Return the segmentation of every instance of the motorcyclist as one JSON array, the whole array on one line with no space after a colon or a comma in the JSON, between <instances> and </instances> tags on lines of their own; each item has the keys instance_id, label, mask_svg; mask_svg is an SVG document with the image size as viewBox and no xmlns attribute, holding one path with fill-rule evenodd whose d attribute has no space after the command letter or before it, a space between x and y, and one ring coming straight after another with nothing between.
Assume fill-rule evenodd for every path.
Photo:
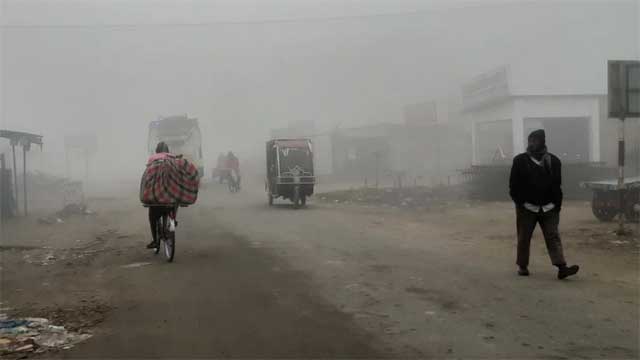
<instances>
[{"instance_id":1,"label":"motorcyclist","mask_svg":"<svg viewBox=\"0 0 640 360\"><path fill-rule=\"evenodd\" d=\"M174 210L174 206L149 206L149 222L152 236L152 240L146 247L150 249L158 248L159 244L159 240L156 232L158 221L160 221L163 216L167 215ZM157 160L166 158L170 153L168 145L164 142L159 142L156 148L156 153L150 157L147 163L147 166L153 162Z\"/></svg>"}]
</instances>

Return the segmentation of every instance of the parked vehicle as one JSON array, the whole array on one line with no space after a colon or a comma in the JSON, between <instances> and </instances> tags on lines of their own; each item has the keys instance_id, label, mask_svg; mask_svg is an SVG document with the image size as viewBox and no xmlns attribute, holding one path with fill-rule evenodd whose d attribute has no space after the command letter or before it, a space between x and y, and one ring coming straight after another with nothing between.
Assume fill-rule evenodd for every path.
<instances>
[{"instance_id":1,"label":"parked vehicle","mask_svg":"<svg viewBox=\"0 0 640 360\"><path fill-rule=\"evenodd\" d=\"M217 182L221 184L223 184L229 175L230 169L229 169L222 167L217 167L213 169L212 168L211 177L211 178L213 182Z\"/></svg>"},{"instance_id":2,"label":"parked vehicle","mask_svg":"<svg viewBox=\"0 0 640 360\"><path fill-rule=\"evenodd\" d=\"M313 194L315 182L312 143L310 139L277 139L266 142L266 150L267 178L265 184L265 188L267 192L269 205L273 205L274 199L283 198L292 201L296 209L306 205L307 198Z\"/></svg>"},{"instance_id":3,"label":"parked vehicle","mask_svg":"<svg viewBox=\"0 0 640 360\"><path fill-rule=\"evenodd\" d=\"M592 211L595 217L601 221L612 221L621 211L619 206L620 198L620 193L618 189L618 180L605 180L603 181L582 182L582 186L593 191L592 206ZM628 221L639 221L639 214L634 207L640 204L640 176L633 178L627 178L625 181L624 198L625 208L622 210Z\"/></svg>"}]
</instances>

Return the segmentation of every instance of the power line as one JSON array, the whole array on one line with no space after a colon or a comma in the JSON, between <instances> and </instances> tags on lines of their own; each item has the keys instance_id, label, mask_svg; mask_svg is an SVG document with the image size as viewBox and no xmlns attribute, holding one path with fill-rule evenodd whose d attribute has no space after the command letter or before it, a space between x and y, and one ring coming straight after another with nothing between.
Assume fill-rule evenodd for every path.
<instances>
[{"instance_id":1,"label":"power line","mask_svg":"<svg viewBox=\"0 0 640 360\"><path fill-rule=\"evenodd\" d=\"M327 17L311 17L280 19L260 20L234 21L198 22L182 22L137 24L135 23L111 24L72 24L66 25L44 24L30 24L26 25L16 24L10 24L0 25L1 29L91 29L95 28L104 29L156 28L161 27L210 27L214 26L253 25L287 24L310 23L322 23L386 18L419 16L431 13L434 10L416 10L404 12L383 13L364 15L351 15Z\"/></svg>"},{"instance_id":2,"label":"power line","mask_svg":"<svg viewBox=\"0 0 640 360\"><path fill-rule=\"evenodd\" d=\"M240 25L300 24L303 23L322 23L361 20L408 17L417 16L421 16L441 11L445 11L460 8L468 8L493 6L498 6L515 3L515 0L489 0L491 3L482 3L478 0L474 1L468 0L459 2L455 5L441 8L423 9L400 12L394 12L360 15L352 15L321 17L310 17L239 21L185 22L147 23L97 24L71 24L67 25L57 24L0 24L0 29L111 29L115 30L122 29L173 27L206 27ZM527 3L546 2L552 3L552 0L516 0L521 4ZM577 2L581 0L567 0ZM5 0L0 0L5 4Z\"/></svg>"}]
</instances>

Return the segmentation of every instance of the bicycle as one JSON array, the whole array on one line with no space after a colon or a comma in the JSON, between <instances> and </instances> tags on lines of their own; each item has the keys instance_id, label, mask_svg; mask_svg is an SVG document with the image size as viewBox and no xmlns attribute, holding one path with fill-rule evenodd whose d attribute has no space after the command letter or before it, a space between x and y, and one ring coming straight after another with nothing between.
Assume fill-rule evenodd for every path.
<instances>
[{"instance_id":1,"label":"bicycle","mask_svg":"<svg viewBox=\"0 0 640 360\"><path fill-rule=\"evenodd\" d=\"M173 262L175 254L175 236L176 228L178 224L177 219L177 212L178 206L173 206L171 210L166 214L162 215L156 225L156 239L158 239L158 246L154 250L154 254L158 254L163 247L163 253L167 262ZM155 205L145 205L145 207L153 206Z\"/></svg>"}]
</instances>

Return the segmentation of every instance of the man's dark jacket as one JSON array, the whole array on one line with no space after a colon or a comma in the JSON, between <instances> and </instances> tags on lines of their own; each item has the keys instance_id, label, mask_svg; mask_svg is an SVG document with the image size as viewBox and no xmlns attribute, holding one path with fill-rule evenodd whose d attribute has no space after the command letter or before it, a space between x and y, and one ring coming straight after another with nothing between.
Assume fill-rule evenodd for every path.
<instances>
[{"instance_id":1,"label":"man's dark jacket","mask_svg":"<svg viewBox=\"0 0 640 360\"><path fill-rule=\"evenodd\" d=\"M555 204L555 210L558 211L562 208L563 195L561 187L561 162L555 155L548 153L549 160L543 161L543 166L538 165L531 159L529 154L523 153L514 158L510 176L510 195L514 202L518 206L522 206L526 203L541 206L551 203Z\"/></svg>"}]
</instances>

